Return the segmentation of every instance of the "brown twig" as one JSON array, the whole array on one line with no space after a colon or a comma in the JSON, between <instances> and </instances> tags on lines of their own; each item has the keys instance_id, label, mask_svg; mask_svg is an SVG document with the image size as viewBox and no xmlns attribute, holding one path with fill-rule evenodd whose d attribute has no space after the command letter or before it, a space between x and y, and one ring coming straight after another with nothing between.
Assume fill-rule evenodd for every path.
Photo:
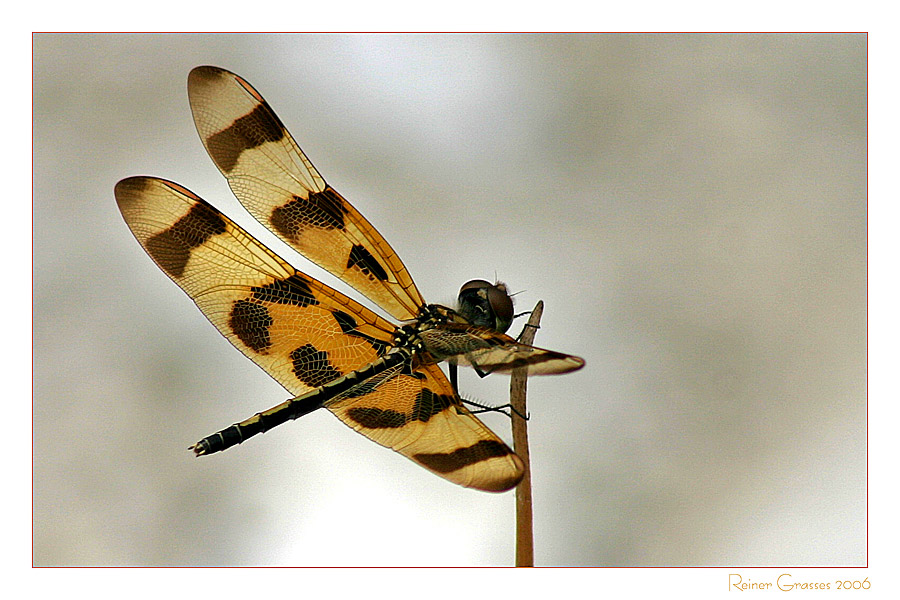
<instances>
[{"instance_id":1,"label":"brown twig","mask_svg":"<svg viewBox=\"0 0 900 600\"><path fill-rule=\"evenodd\" d=\"M513 371L511 379L510 396L512 426L514 449L525 465L525 475L516 489L516 567L529 567L534 566L532 504L530 463L527 434L527 422L523 415L527 417L526 406L527 369L521 368ZM522 343L532 345L537 330L539 326L543 308L543 302L539 301L533 310L520 337Z\"/></svg>"}]
</instances>

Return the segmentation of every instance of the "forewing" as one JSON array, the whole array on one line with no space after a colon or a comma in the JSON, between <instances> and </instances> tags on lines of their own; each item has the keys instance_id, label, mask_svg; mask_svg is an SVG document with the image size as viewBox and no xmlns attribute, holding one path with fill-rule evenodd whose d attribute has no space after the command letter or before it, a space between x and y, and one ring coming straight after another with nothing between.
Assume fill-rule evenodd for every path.
<instances>
[{"instance_id":1,"label":"forewing","mask_svg":"<svg viewBox=\"0 0 900 600\"><path fill-rule=\"evenodd\" d=\"M416 316L423 300L405 266L391 247L370 223L348 202L327 184L259 93L248 83L238 76L220 68L205 66L192 69L188 84L190 103L198 132L212 159L227 179L235 195L253 216L308 259L342 279L399 320L409 320Z\"/></svg>"},{"instance_id":2,"label":"forewing","mask_svg":"<svg viewBox=\"0 0 900 600\"><path fill-rule=\"evenodd\" d=\"M505 491L517 485L524 475L524 465L508 446L462 405L443 373L436 364L422 366L411 372L402 365L381 373L324 405L350 427L381 445L391 448L438 475L462 486L496 492Z\"/></svg>"},{"instance_id":3,"label":"forewing","mask_svg":"<svg viewBox=\"0 0 900 600\"><path fill-rule=\"evenodd\" d=\"M452 363L471 366L484 374L498 372L507 373L517 368L526 368L528 375L562 374L580 369L584 366L584 360L578 357L519 343L513 337L483 328L477 328L455 323L434 326L420 334L428 350L436 361L447 360Z\"/></svg>"},{"instance_id":4,"label":"forewing","mask_svg":"<svg viewBox=\"0 0 900 600\"><path fill-rule=\"evenodd\" d=\"M116 184L115 194L122 215L141 245L162 270L190 296L201 310L226 338L292 393L299 395L370 363L389 349L395 327L358 303L295 269L208 203L178 184L156 178L131 177Z\"/></svg>"}]
</instances>

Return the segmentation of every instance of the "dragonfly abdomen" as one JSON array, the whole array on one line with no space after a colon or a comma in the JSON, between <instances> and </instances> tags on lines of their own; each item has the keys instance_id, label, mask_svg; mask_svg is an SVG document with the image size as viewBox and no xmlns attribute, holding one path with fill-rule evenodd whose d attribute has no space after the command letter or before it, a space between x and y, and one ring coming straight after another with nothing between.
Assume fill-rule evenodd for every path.
<instances>
[{"instance_id":1,"label":"dragonfly abdomen","mask_svg":"<svg viewBox=\"0 0 900 600\"><path fill-rule=\"evenodd\" d=\"M290 399L278 405L224 429L203 439L189 448L198 456L211 454L222 451L239 444L253 436L267 431L290 420L296 419L322 407L330 400L341 394L352 393L353 388L364 384L373 377L410 359L410 352L403 350L389 353L361 369L343 375L318 388L298 397Z\"/></svg>"}]
</instances>

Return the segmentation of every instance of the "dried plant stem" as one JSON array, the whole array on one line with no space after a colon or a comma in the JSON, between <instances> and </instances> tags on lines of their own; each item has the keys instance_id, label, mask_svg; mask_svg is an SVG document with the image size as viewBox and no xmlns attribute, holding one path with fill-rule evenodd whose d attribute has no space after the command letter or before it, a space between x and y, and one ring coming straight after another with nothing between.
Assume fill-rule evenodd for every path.
<instances>
[{"instance_id":1,"label":"dried plant stem","mask_svg":"<svg viewBox=\"0 0 900 600\"><path fill-rule=\"evenodd\" d=\"M512 372L510 391L510 403L513 408L511 414L514 449L525 465L525 476L516 489L516 567L534 567L532 501L530 463L527 434L527 421L521 415L527 415L526 405L527 369L517 369ZM537 330L539 326L543 308L543 302L539 301L533 310L520 338L521 343L532 345Z\"/></svg>"}]
</instances>

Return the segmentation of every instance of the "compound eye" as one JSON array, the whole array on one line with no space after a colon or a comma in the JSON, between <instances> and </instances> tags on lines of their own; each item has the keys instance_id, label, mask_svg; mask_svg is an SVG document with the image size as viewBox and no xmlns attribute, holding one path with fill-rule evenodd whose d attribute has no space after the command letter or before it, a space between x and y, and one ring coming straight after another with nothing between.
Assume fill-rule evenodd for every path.
<instances>
[{"instance_id":1,"label":"compound eye","mask_svg":"<svg viewBox=\"0 0 900 600\"><path fill-rule=\"evenodd\" d=\"M499 282L495 285L491 286L488 290L488 298L495 320L495 329L501 333L505 333L511 325L514 315L514 309L512 300L505 285Z\"/></svg>"},{"instance_id":2,"label":"compound eye","mask_svg":"<svg viewBox=\"0 0 900 600\"><path fill-rule=\"evenodd\" d=\"M458 312L464 316L472 325L489 328L502 333L507 331L513 321L513 304L506 287L503 283L492 284L484 280L472 280L463 285L460 290Z\"/></svg>"},{"instance_id":3,"label":"compound eye","mask_svg":"<svg viewBox=\"0 0 900 600\"><path fill-rule=\"evenodd\" d=\"M463 285L460 290L459 295L462 296L466 292L471 290L476 292L479 290L492 287L494 285L484 280L471 280Z\"/></svg>"}]
</instances>

